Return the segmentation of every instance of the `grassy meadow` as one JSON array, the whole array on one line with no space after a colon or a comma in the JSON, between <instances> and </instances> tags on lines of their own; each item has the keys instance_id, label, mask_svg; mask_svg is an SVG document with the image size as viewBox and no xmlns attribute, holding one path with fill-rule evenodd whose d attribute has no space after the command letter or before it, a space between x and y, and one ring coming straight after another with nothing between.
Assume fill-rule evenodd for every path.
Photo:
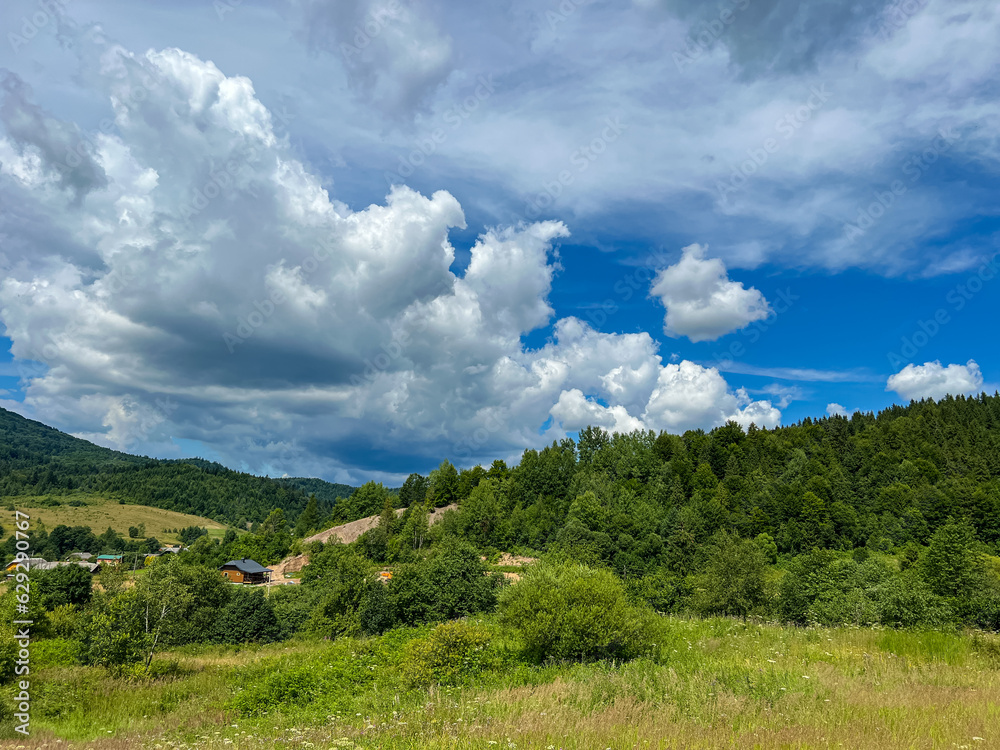
<instances>
[{"instance_id":1,"label":"grassy meadow","mask_svg":"<svg viewBox=\"0 0 1000 750\"><path fill-rule=\"evenodd\" d=\"M995 634L843 628L801 628L729 619L661 618L652 655L623 664L608 663L532 665L521 658L519 647L491 616L472 623L489 643L440 685L413 669L415 645L427 639L433 627L401 628L375 638L293 642L247 647L197 646L164 652L154 663L156 677L130 680L94 667L74 666L69 641L49 640L34 645L33 733L29 741L9 740L3 746L31 748L383 748L725 748L767 749L790 748L984 748L1000 746L1000 638Z\"/></svg>"},{"instance_id":2,"label":"grassy meadow","mask_svg":"<svg viewBox=\"0 0 1000 750\"><path fill-rule=\"evenodd\" d=\"M33 523L41 522L49 530L60 524L71 526L89 526L95 534L101 534L109 527L127 537L129 527L145 524L146 535L151 536L166 544L179 543L179 537L167 529L179 529L193 525L206 528L210 536L222 539L226 529L224 525L203 517L143 505L123 504L101 496L81 493L65 496L51 496L61 504L52 506L46 504L47 496L23 496L12 499L17 509L29 514ZM15 512L3 506L0 510L0 526L8 530L13 528ZM78 500L85 504L77 506L68 505L71 500Z\"/></svg>"}]
</instances>

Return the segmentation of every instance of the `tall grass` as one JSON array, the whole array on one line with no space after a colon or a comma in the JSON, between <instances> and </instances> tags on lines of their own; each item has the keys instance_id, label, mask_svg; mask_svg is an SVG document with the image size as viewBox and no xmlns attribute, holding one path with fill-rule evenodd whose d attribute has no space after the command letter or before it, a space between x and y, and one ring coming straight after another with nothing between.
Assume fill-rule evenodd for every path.
<instances>
[{"instance_id":1,"label":"tall grass","mask_svg":"<svg viewBox=\"0 0 1000 750\"><path fill-rule=\"evenodd\" d=\"M653 655L627 663L531 665L519 657L517 645L488 618L495 658L481 671L464 675L451 686L407 687L401 679L410 641L428 636L429 628L398 630L380 638L279 644L248 649L191 647L166 653L157 679L130 682L87 667L51 666L38 679L31 746L65 747L134 748L488 748L873 748L1000 747L1000 642L995 635L855 629L796 628L724 619L662 618Z\"/></svg>"}]
</instances>

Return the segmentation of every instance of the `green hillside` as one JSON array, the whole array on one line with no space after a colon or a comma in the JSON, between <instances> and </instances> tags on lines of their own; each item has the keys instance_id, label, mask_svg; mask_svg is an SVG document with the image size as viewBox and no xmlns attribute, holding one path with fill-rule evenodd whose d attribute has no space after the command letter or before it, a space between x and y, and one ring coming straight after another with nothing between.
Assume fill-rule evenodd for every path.
<instances>
[{"instance_id":1,"label":"green hillside","mask_svg":"<svg viewBox=\"0 0 1000 750\"><path fill-rule=\"evenodd\" d=\"M143 505L180 513L210 518L221 523L260 522L275 508L281 508L293 522L308 504L309 494L291 483L234 471L219 464L200 459L160 460L134 456L95 445L0 408L0 497L36 496L68 497L75 494L106 497L129 504ZM318 500L318 512L324 517L330 514L336 498L328 493Z\"/></svg>"},{"instance_id":2,"label":"green hillside","mask_svg":"<svg viewBox=\"0 0 1000 750\"><path fill-rule=\"evenodd\" d=\"M298 489L309 495L315 495L318 500L333 503L339 498L347 498L357 489L349 485L329 482L316 478L292 477L294 478L282 478L275 480L284 486Z\"/></svg>"}]
</instances>

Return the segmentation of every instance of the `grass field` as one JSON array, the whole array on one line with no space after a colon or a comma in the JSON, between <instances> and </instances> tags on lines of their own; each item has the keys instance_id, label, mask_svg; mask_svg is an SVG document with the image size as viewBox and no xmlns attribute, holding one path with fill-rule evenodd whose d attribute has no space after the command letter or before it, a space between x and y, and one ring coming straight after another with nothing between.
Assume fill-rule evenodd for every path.
<instances>
[{"instance_id":1,"label":"grass field","mask_svg":"<svg viewBox=\"0 0 1000 750\"><path fill-rule=\"evenodd\" d=\"M30 515L32 523L42 522L48 530L60 524L89 526L96 535L104 532L109 526L127 537L129 527L145 524L146 535L154 537L164 543L175 543L179 541L178 536L165 530L195 525L207 528L211 536L223 537L226 529L224 525L206 518L142 505L120 505L117 501L94 495L55 496L62 504L52 507L42 505L43 497L24 496L4 499L13 502L15 508ZM0 511L0 525L9 533L13 526L15 512L4 507ZM87 504L76 507L68 505L69 500L80 500Z\"/></svg>"},{"instance_id":2,"label":"grass field","mask_svg":"<svg viewBox=\"0 0 1000 750\"><path fill-rule=\"evenodd\" d=\"M26 747L161 748L496 748L738 748L768 750L783 748L915 749L1000 747L1000 639L995 635L855 629L796 628L723 619L706 620L664 618L655 656L626 663L528 665L494 621L484 620L500 662L453 687L407 688L401 669L409 641L427 634L428 628L394 631L378 639L286 643L247 649L202 647L165 652L159 664L173 675L137 682L113 679L99 669L71 666L58 641L34 657L42 669L35 678L32 740L10 744Z\"/></svg>"}]
</instances>

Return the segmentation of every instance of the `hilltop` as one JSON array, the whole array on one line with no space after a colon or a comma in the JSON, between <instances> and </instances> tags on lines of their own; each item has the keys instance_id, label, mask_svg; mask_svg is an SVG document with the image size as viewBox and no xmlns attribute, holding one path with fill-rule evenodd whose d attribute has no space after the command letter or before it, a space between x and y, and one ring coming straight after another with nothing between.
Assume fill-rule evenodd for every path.
<instances>
[{"instance_id":1,"label":"hilltop","mask_svg":"<svg viewBox=\"0 0 1000 750\"><path fill-rule=\"evenodd\" d=\"M176 513L208 518L221 524L242 525L263 521L274 508L281 508L293 522L306 507L310 493L317 493L318 510L322 517L329 516L339 497L348 497L355 488L314 479L278 480L235 471L203 459L162 460L129 454L98 446L0 407L0 495L7 498L24 497L73 499L80 498L89 504L102 504L107 501L146 506Z\"/></svg>"}]
</instances>

